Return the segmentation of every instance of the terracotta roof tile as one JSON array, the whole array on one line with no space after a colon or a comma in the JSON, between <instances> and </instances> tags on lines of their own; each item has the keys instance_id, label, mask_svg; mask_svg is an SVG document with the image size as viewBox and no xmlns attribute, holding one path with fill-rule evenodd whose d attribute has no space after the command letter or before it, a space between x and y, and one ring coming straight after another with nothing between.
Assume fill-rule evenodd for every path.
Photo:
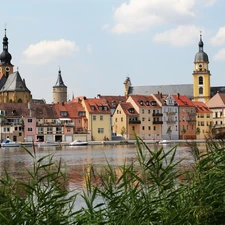
<instances>
[{"instance_id":1,"label":"terracotta roof tile","mask_svg":"<svg viewBox=\"0 0 225 225\"><path fill-rule=\"evenodd\" d=\"M131 115L136 116L134 115L138 116L139 114L134 108L132 104L129 102L123 102L119 103L121 107L126 115Z\"/></svg>"}]
</instances>

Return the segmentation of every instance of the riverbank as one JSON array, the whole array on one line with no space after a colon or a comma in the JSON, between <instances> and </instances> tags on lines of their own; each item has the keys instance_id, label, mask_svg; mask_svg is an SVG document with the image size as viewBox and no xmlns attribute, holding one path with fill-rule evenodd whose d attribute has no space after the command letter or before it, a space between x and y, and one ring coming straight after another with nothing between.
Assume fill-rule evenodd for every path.
<instances>
[{"instance_id":1,"label":"riverbank","mask_svg":"<svg viewBox=\"0 0 225 225\"><path fill-rule=\"evenodd\" d=\"M136 144L136 140L114 140L110 141L88 141L88 145L134 145ZM160 145L167 144L172 144L177 145L175 144L190 143L194 143L192 142L199 143L204 143L207 141L205 140L193 140L189 139L191 140L166 140L166 142L164 143L160 143L160 141L158 140L142 140L147 144L160 144ZM29 142L21 142L21 146L30 146L35 145L33 146L38 146L38 142L33 142L35 143ZM60 141L59 146L69 146L69 143L67 142L61 142ZM49 146L51 146L51 143L49 143ZM215 140L213 141L217 141L219 140Z\"/></svg>"}]
</instances>

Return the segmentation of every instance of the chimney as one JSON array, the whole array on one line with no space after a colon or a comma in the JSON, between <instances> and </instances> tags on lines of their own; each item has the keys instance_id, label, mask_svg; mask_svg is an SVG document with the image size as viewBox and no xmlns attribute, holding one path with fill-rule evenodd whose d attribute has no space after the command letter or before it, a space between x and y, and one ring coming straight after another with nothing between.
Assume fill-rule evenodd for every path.
<instances>
[{"instance_id":1,"label":"chimney","mask_svg":"<svg viewBox=\"0 0 225 225\"><path fill-rule=\"evenodd\" d=\"M180 94L178 92L177 94L177 98L179 99L180 98Z\"/></svg>"}]
</instances>

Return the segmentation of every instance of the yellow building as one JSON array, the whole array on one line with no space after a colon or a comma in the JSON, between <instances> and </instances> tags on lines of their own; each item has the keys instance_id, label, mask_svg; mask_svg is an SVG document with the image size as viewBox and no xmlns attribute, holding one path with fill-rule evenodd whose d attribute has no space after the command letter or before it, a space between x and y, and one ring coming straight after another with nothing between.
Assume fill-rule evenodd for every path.
<instances>
[{"instance_id":1,"label":"yellow building","mask_svg":"<svg viewBox=\"0 0 225 225\"><path fill-rule=\"evenodd\" d=\"M112 119L113 134L114 132L117 136L121 136L126 139L132 139L136 138L134 136L135 132L139 137L140 133L140 126L141 122L139 118L139 114L134 108L132 104L128 102L122 102L118 104L116 109L113 114Z\"/></svg>"},{"instance_id":2,"label":"yellow building","mask_svg":"<svg viewBox=\"0 0 225 225\"><path fill-rule=\"evenodd\" d=\"M210 99L210 79L209 62L208 55L203 51L203 47L204 45L202 39L202 35L200 35L199 47L199 51L200 52L196 53L194 62L193 81L193 101L197 101L206 102Z\"/></svg>"},{"instance_id":3,"label":"yellow building","mask_svg":"<svg viewBox=\"0 0 225 225\"><path fill-rule=\"evenodd\" d=\"M91 134L91 139L94 141L99 141L110 140L112 139L111 124L111 112L105 99L88 98L84 97L83 97L82 101L82 105L85 109L86 115L87 120L88 118L88 130Z\"/></svg>"},{"instance_id":4,"label":"yellow building","mask_svg":"<svg viewBox=\"0 0 225 225\"><path fill-rule=\"evenodd\" d=\"M201 102L198 102L196 101L192 103L195 105L196 113L196 139L198 139L202 140L208 137L209 133L210 134L213 122L213 113L208 107L205 103Z\"/></svg>"},{"instance_id":5,"label":"yellow building","mask_svg":"<svg viewBox=\"0 0 225 225\"><path fill-rule=\"evenodd\" d=\"M130 95L127 100L127 102L130 102L139 115L140 122L138 130L138 133L141 138L147 140L159 140L163 137L161 135L162 133L162 123L163 125L162 117L163 119L162 109L155 99L151 96L145 95Z\"/></svg>"}]
</instances>

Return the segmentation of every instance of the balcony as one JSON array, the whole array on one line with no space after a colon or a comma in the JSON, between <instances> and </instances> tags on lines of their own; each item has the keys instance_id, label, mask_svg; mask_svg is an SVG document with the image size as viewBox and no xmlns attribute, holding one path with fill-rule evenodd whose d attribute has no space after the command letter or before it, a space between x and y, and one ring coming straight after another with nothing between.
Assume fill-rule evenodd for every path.
<instances>
[{"instance_id":1,"label":"balcony","mask_svg":"<svg viewBox=\"0 0 225 225\"><path fill-rule=\"evenodd\" d=\"M165 121L168 123L176 123L177 121L178 120L169 119Z\"/></svg>"},{"instance_id":2,"label":"balcony","mask_svg":"<svg viewBox=\"0 0 225 225\"><path fill-rule=\"evenodd\" d=\"M153 113L152 116L155 117L162 117L164 115L161 113Z\"/></svg>"},{"instance_id":3,"label":"balcony","mask_svg":"<svg viewBox=\"0 0 225 225\"><path fill-rule=\"evenodd\" d=\"M196 122L196 120L187 120L188 123L195 124Z\"/></svg>"},{"instance_id":4,"label":"balcony","mask_svg":"<svg viewBox=\"0 0 225 225\"><path fill-rule=\"evenodd\" d=\"M129 124L141 124L141 121L139 120L129 120Z\"/></svg>"},{"instance_id":5,"label":"balcony","mask_svg":"<svg viewBox=\"0 0 225 225\"><path fill-rule=\"evenodd\" d=\"M188 115L191 116L196 116L196 112L188 112Z\"/></svg>"},{"instance_id":6,"label":"balcony","mask_svg":"<svg viewBox=\"0 0 225 225\"><path fill-rule=\"evenodd\" d=\"M153 124L163 124L163 121L153 121Z\"/></svg>"},{"instance_id":7,"label":"balcony","mask_svg":"<svg viewBox=\"0 0 225 225\"><path fill-rule=\"evenodd\" d=\"M178 112L167 111L169 112L166 112L167 115L174 115Z\"/></svg>"}]
</instances>

